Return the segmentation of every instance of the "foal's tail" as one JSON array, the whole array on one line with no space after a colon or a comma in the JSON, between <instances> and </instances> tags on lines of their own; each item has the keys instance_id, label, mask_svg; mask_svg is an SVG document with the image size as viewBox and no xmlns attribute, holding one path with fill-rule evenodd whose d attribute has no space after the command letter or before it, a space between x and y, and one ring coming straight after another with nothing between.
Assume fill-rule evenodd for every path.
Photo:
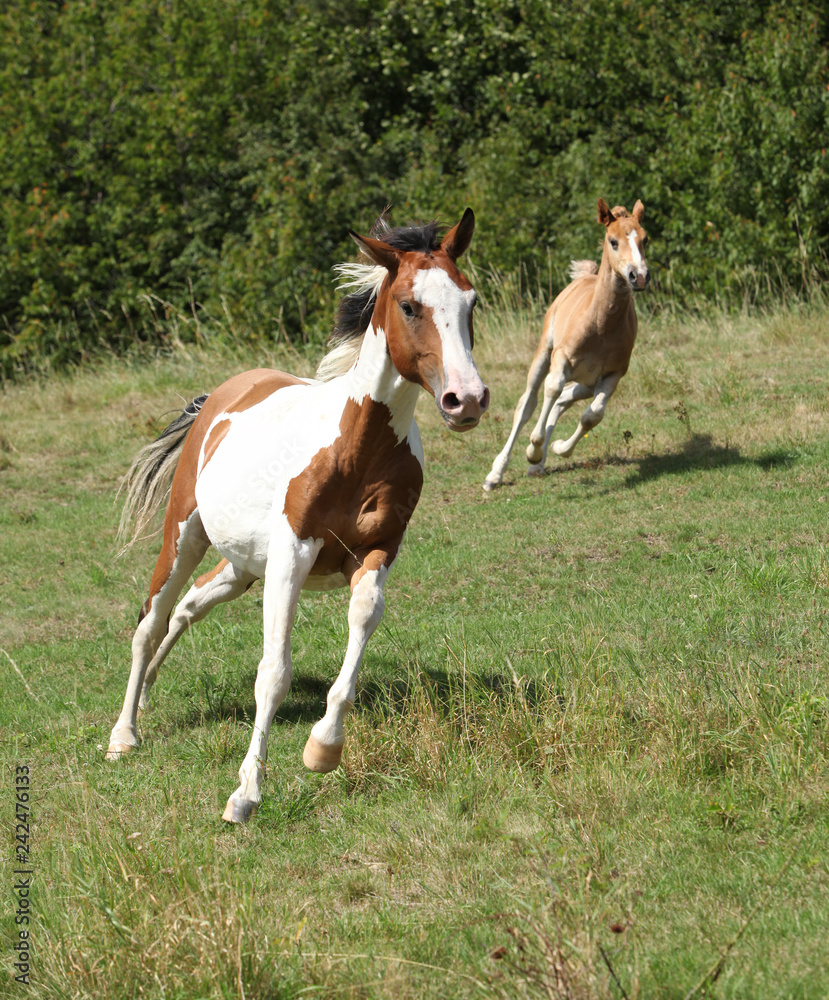
<instances>
[{"instance_id":1,"label":"foal's tail","mask_svg":"<svg viewBox=\"0 0 829 1000\"><path fill-rule=\"evenodd\" d=\"M159 510L166 504L175 470L186 438L207 397L206 394L193 399L153 442L147 445L138 452L119 489L118 495L126 494L116 539L122 553L126 551L138 540L150 538L159 532L160 527L150 530L151 524Z\"/></svg>"}]
</instances>

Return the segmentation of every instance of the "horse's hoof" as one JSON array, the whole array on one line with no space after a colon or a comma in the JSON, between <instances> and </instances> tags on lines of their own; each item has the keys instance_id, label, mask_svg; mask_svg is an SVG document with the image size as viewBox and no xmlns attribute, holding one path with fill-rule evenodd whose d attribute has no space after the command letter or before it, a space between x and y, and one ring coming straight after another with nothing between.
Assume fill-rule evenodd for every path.
<instances>
[{"instance_id":1,"label":"horse's hoof","mask_svg":"<svg viewBox=\"0 0 829 1000\"><path fill-rule=\"evenodd\" d=\"M482 488L486 492L492 492L500 486L500 482L494 482L487 479L483 484Z\"/></svg>"},{"instance_id":2,"label":"horse's hoof","mask_svg":"<svg viewBox=\"0 0 829 1000\"><path fill-rule=\"evenodd\" d=\"M336 769L340 764L344 743L337 746L325 746L311 734L308 739L303 752L303 762L309 770L320 773L327 773Z\"/></svg>"},{"instance_id":3,"label":"horse's hoof","mask_svg":"<svg viewBox=\"0 0 829 1000\"><path fill-rule=\"evenodd\" d=\"M564 440L553 441L551 448L557 456L567 458L572 454L574 448L568 448Z\"/></svg>"},{"instance_id":4,"label":"horse's hoof","mask_svg":"<svg viewBox=\"0 0 829 1000\"><path fill-rule=\"evenodd\" d=\"M528 465L527 474L528 477L543 477L545 473L545 469L542 463Z\"/></svg>"},{"instance_id":5,"label":"horse's hoof","mask_svg":"<svg viewBox=\"0 0 829 1000\"><path fill-rule=\"evenodd\" d=\"M108 748L105 759L108 761L117 761L124 755L132 752L136 747L119 742L111 742Z\"/></svg>"},{"instance_id":6,"label":"horse's hoof","mask_svg":"<svg viewBox=\"0 0 829 1000\"><path fill-rule=\"evenodd\" d=\"M229 823L244 824L249 821L256 811L257 807L257 803L249 800L245 800L240 803L236 801L231 797L228 801L225 809L222 815L222 820Z\"/></svg>"}]
</instances>

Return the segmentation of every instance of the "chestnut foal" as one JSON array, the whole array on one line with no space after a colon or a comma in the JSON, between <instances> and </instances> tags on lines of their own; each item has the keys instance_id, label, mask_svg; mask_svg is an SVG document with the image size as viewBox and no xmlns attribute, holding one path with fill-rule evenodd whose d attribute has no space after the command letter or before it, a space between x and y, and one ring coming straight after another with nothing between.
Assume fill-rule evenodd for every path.
<instances>
[{"instance_id":1,"label":"chestnut foal","mask_svg":"<svg viewBox=\"0 0 829 1000\"><path fill-rule=\"evenodd\" d=\"M342 669L328 694L326 715L313 726L302 759L311 770L326 772L339 765L345 738L344 717L354 701L358 671L366 645L384 610L383 587L422 489L423 455L414 412L421 387L433 395L446 426L455 432L475 428L488 405L489 395L472 359L474 290L455 264L472 239L475 217L469 209L441 241L435 224L390 230L382 220L372 238L351 234L369 262L340 267L353 290L341 301L334 346L313 381L265 368L242 373L191 404L133 463L125 515L142 529L168 496L162 547L132 646L133 661L122 711L113 730L107 756L114 760L138 745L137 716L161 664L180 635L216 605L243 594L257 578L263 578L264 649L255 684L256 712L250 748L239 770L240 786L230 797L222 818L238 823L247 821L261 801L268 735L276 709L288 691L292 674L290 639L300 591L350 586L349 638ZM222 558L212 571L198 578L170 617L176 598L212 543Z\"/></svg>"},{"instance_id":2,"label":"chestnut foal","mask_svg":"<svg viewBox=\"0 0 829 1000\"><path fill-rule=\"evenodd\" d=\"M549 442L558 419L574 402L594 396L569 439L553 441L553 453L563 457L570 456L579 440L602 420L609 400L628 368L638 326L632 293L645 289L651 279L645 257L647 235L642 227L645 206L637 200L631 216L620 206L609 209L604 199L598 199L598 220L606 229L600 267L592 261L573 261L570 284L558 295L546 313L540 343L530 367L525 391L518 401L509 438L495 460L482 488L489 492L501 484L517 436L534 411L541 382L546 376L543 407L526 451L530 476L543 474Z\"/></svg>"}]
</instances>

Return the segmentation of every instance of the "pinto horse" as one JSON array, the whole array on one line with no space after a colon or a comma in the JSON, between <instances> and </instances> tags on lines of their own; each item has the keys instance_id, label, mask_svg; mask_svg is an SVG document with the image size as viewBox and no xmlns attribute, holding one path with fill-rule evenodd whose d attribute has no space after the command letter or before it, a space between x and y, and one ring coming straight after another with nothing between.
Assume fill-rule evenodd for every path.
<instances>
[{"instance_id":1,"label":"pinto horse","mask_svg":"<svg viewBox=\"0 0 829 1000\"><path fill-rule=\"evenodd\" d=\"M168 495L162 546L132 645L132 665L123 708L111 735L107 757L115 760L138 745L137 718L161 664L180 635L216 605L237 597L263 577L264 646L255 684L256 711L251 745L239 771L240 785L228 800L223 820L246 823L261 800L268 735L276 709L287 694L292 675L290 639L300 591L350 587L349 638L342 668L328 694L326 715L312 727L302 758L309 769L326 773L339 765L345 738L344 717L354 701L359 667L367 643L384 610L383 587L421 492L424 456L413 413L421 387L433 395L447 428L456 432L474 429L489 404L489 392L479 376L471 353L476 292L455 263L472 239L475 217L469 208L442 240L436 224L393 229L381 218L368 238L350 233L368 260L339 267L351 290L340 303L333 349L320 365L317 379L303 379L276 370L258 369L235 376L208 395L196 400L133 462L125 514L142 528ZM212 543L222 558L213 570L198 578L170 617L176 598Z\"/></svg>"},{"instance_id":2,"label":"pinto horse","mask_svg":"<svg viewBox=\"0 0 829 1000\"><path fill-rule=\"evenodd\" d=\"M598 199L598 222L606 227L600 267L592 261L575 261L571 267L571 283L558 295L546 313L540 343L530 367L525 390L516 407L511 432L482 487L489 492L501 484L517 436L534 411L541 382L546 376L543 407L526 451L530 475L543 475L549 442L559 417L576 401L594 396L569 439L553 441L554 453L569 458L579 440L602 420L609 400L628 368L637 332L637 319L632 294L647 287L651 276L645 258L647 235L642 227L645 206L638 199L630 216L621 205L610 210L604 200Z\"/></svg>"}]
</instances>

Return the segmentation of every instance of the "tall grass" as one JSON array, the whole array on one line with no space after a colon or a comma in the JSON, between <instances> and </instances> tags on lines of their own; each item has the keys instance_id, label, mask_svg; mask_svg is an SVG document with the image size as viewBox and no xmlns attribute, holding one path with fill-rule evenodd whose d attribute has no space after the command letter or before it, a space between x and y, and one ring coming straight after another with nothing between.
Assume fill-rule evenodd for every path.
<instances>
[{"instance_id":1,"label":"tall grass","mask_svg":"<svg viewBox=\"0 0 829 1000\"><path fill-rule=\"evenodd\" d=\"M244 367L266 364L311 373L316 359L279 346L251 352L232 330L187 329L159 356L112 360L2 388L0 449L0 754L7 770L22 760L33 768L34 985L28 994L12 980L13 909L0 913L2 995L53 998L377 998L823 997L829 988L822 947L829 930L826 797L829 742L825 526L829 407L820 387L825 364L823 292L770 309L680 311L639 299L641 328L632 366L600 426L541 479L527 479L517 459L502 490L485 496L480 484L509 427L549 293L504 281L491 293L476 328L476 357L494 396L491 412L474 435L448 436L427 397L418 408L428 462L424 495L387 588L387 612L367 652L341 769L324 777L303 771L300 752L344 653L346 594L303 596L294 633L295 680L272 731L264 803L247 828L225 828L218 819L248 743L261 634L261 587L212 615L182 639L161 672L136 755L114 766L101 758L126 685L130 638L156 553L137 547L126 561L115 559L116 487L136 449L159 428L159 415ZM0 864L6 900L14 896L10 850Z\"/></svg>"}]
</instances>

